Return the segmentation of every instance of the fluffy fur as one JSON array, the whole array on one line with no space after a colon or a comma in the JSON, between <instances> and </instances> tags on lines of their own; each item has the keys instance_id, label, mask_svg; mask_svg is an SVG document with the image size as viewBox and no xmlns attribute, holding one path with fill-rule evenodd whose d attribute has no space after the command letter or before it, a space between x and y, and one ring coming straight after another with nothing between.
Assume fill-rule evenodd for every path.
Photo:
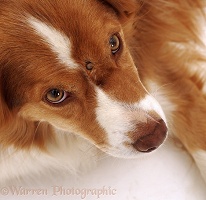
<instances>
[{"instance_id":1,"label":"fluffy fur","mask_svg":"<svg viewBox=\"0 0 206 200\"><path fill-rule=\"evenodd\" d=\"M166 114L170 131L170 133L178 137L188 151L192 155L200 169L204 178L206 178L204 160L204 153L206 146L206 139L204 117L206 113L205 94L205 52L205 40L206 36L205 27L205 5L204 1L179 1L173 0L171 1L148 1L148 6L146 3L142 14L142 18L137 22L137 26L141 31L137 35L139 43L137 50L132 49L132 55L137 58L136 66L140 66L140 71L142 79L149 91L156 89L159 100ZM152 85L155 82L157 86Z\"/></svg>"},{"instance_id":2,"label":"fluffy fur","mask_svg":"<svg viewBox=\"0 0 206 200\"><path fill-rule=\"evenodd\" d=\"M204 66L205 58L204 53L206 33L203 27L205 22L204 7L202 1L185 0L181 1L175 0L166 1L162 0L143 1L131 0L127 1L119 0L115 1L109 0L102 1L94 0L61 1L0 0L0 109L0 137L1 151L0 170L1 184L17 178L32 177L36 174L50 170L66 168L72 173L94 164L98 153L96 146L105 152L117 157L135 157L144 152L149 152L160 146L166 137L167 125L170 133L176 136L193 156L200 168L205 178L205 161L206 139L204 117L206 113L205 94L205 71ZM58 89L64 91L65 99L59 103L52 103L48 101L47 96L52 89ZM120 46L116 53L111 52L109 41L115 34L120 40Z\"/></svg>"}]
</instances>

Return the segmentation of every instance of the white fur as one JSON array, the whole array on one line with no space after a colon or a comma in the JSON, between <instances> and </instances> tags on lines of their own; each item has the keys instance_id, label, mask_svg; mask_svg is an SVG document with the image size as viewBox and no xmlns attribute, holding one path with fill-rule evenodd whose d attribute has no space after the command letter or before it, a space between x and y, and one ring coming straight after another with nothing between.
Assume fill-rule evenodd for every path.
<instances>
[{"instance_id":1,"label":"white fur","mask_svg":"<svg viewBox=\"0 0 206 200\"><path fill-rule=\"evenodd\" d=\"M147 83L147 88L149 92L158 102L163 110L164 113L167 117L168 118L170 115L177 110L177 105L173 103L170 99L171 96L171 98L175 98L175 97L172 93L171 94L169 89L168 91L168 86L170 85L164 85L162 86L155 82L150 80L148 80ZM167 118L167 122L168 121L170 121L173 119L171 118L168 120Z\"/></svg>"},{"instance_id":2,"label":"white fur","mask_svg":"<svg viewBox=\"0 0 206 200\"><path fill-rule=\"evenodd\" d=\"M81 173L95 165L97 157L97 149L92 147L93 145L89 143L85 140L69 133L65 133L59 130L56 130L56 143L48 145L47 152L44 152L36 148L32 147L30 151L26 150L16 150L13 146L5 150L0 149L0 178L2 186L13 184L15 183L10 181L13 179L18 181L23 181L21 179L23 176L23 180L32 180L36 176L40 176L52 174L55 170L59 170L66 171L72 174L76 174Z\"/></svg>"},{"instance_id":3,"label":"white fur","mask_svg":"<svg viewBox=\"0 0 206 200\"><path fill-rule=\"evenodd\" d=\"M130 144L134 142L127 136L128 133L133 131L136 129L137 123L143 123L147 122L147 111L156 111L160 116L165 118L162 110L157 101L148 95L146 98L139 102L132 104L127 104L123 102L119 102L111 98L100 89L96 88L98 105L96 111L97 120L100 125L105 131L107 133L107 137L111 146L110 148L105 149L106 152L114 156L121 157L135 157L139 154L131 147L125 146L124 143Z\"/></svg>"},{"instance_id":4,"label":"white fur","mask_svg":"<svg viewBox=\"0 0 206 200\"><path fill-rule=\"evenodd\" d=\"M198 15L197 20L197 21L199 25L200 34L199 35L202 42L204 46L204 51L206 47L206 18L205 16L206 12L206 8L205 8L200 11L200 15ZM204 11L204 15L202 14L203 12L201 11Z\"/></svg>"},{"instance_id":5,"label":"white fur","mask_svg":"<svg viewBox=\"0 0 206 200\"><path fill-rule=\"evenodd\" d=\"M151 95L147 95L144 99L141 100L138 104L139 107L146 111L154 111L159 114L162 119L166 122L166 118L160 105Z\"/></svg>"},{"instance_id":6,"label":"white fur","mask_svg":"<svg viewBox=\"0 0 206 200\"><path fill-rule=\"evenodd\" d=\"M122 104L113 100L101 90L96 88L97 94L98 105L96 109L96 114L97 120L98 122L105 131L107 134L108 139L111 146L111 150L107 150L107 153L109 153L115 156L122 156L127 153L130 150L124 146L123 143L126 142L131 142L125 134L134 128L134 124L131 123L129 119L125 116L126 112L126 110Z\"/></svg>"},{"instance_id":7,"label":"white fur","mask_svg":"<svg viewBox=\"0 0 206 200\"><path fill-rule=\"evenodd\" d=\"M195 160L198 167L199 168L202 175L205 181L206 181L206 151L202 150L200 150L194 153L192 153L192 155L194 159Z\"/></svg>"},{"instance_id":8,"label":"white fur","mask_svg":"<svg viewBox=\"0 0 206 200\"><path fill-rule=\"evenodd\" d=\"M28 21L30 25L42 39L46 42L54 53L58 55L57 56L59 60L62 64L66 64L69 68L74 68L74 69L79 66L78 65L72 58L71 55L71 43L69 39L64 33L57 30L53 27L33 17L29 17Z\"/></svg>"},{"instance_id":9,"label":"white fur","mask_svg":"<svg viewBox=\"0 0 206 200\"><path fill-rule=\"evenodd\" d=\"M202 55L201 55L203 59L202 58L202 63L201 61L199 62L197 67L198 73L203 78L201 79L205 80L206 74L206 69L205 64L206 56L205 51L206 53L206 16L205 18L206 13L206 9L205 7L204 12L205 15L200 15L198 18L199 29L200 35L199 33L200 37L201 42L202 40L202 45L200 46L199 44L199 48ZM202 91L205 95L206 93L206 84L204 84L203 87Z\"/></svg>"},{"instance_id":10,"label":"white fur","mask_svg":"<svg viewBox=\"0 0 206 200\"><path fill-rule=\"evenodd\" d=\"M206 71L206 67L205 63L206 57L205 51L206 53L206 8L203 9L199 10L199 13L197 9L197 11L196 15L194 18L194 22L196 22L196 28L195 32L197 39L197 41L189 40L186 42L169 42L169 43L173 48L177 48L179 52L181 51L189 56L191 54L199 54L198 58L192 60L188 58L189 61L186 60L187 68L187 70L191 72L191 76L194 74L198 75L204 82L205 83ZM204 83L202 90L203 93L206 94L206 83L205 85Z\"/></svg>"}]
</instances>

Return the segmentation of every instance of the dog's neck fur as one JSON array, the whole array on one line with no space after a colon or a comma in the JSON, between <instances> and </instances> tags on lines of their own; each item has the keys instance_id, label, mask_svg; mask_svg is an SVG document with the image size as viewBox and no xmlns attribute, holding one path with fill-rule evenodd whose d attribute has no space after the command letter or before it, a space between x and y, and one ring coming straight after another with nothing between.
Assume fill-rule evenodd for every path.
<instances>
[{"instance_id":1,"label":"dog's neck fur","mask_svg":"<svg viewBox=\"0 0 206 200\"><path fill-rule=\"evenodd\" d=\"M14 185L19 183L24 184L29 184L35 175L36 182L43 177L48 177L44 174L52 174L56 171L60 171L72 174L72 175L79 176L86 172L87 170L91 169L96 166L96 162L101 154L99 150L86 140L71 133L66 132L56 129L52 132L55 136L55 140L48 142L46 146L45 152L41 152L43 150L33 146L28 150L23 149L21 150L12 147L5 149L0 147L0 153L1 161L0 159L1 179L0 186L10 185L11 183ZM49 178L53 182L56 180L51 177ZM48 124L42 124L48 128Z\"/></svg>"},{"instance_id":2,"label":"dog's neck fur","mask_svg":"<svg viewBox=\"0 0 206 200\"><path fill-rule=\"evenodd\" d=\"M204 42L205 32L201 31L204 21L204 14L201 9L201 7L197 7L197 2L189 1L182 3L173 1L171 4L161 3L157 8L155 2L151 1L149 6L145 3L134 24L129 29L130 35L135 35L134 37L130 37L128 42L130 50L139 72L141 80L150 92L158 98L158 93L167 94L169 101L174 105L167 113L167 106L162 106L166 111L168 117L176 111L181 108L177 102L185 101L193 104L192 100L194 95L202 96L200 101L204 101L204 96L202 93L205 81L205 77L198 71L200 64L204 61L205 57L202 53L202 48L204 48ZM138 41L138 45L134 47L134 41ZM192 3L195 9L189 9ZM184 13L182 10L185 10L185 6L189 6ZM171 10L171 12L163 12L163 10ZM190 95L186 99L184 95ZM164 103L160 98L160 103ZM178 14L173 16L174 12ZM185 23L184 19L188 19ZM125 30L129 30L127 26ZM154 19L149 20L150 17ZM192 89L194 93L191 92Z\"/></svg>"},{"instance_id":3,"label":"dog's neck fur","mask_svg":"<svg viewBox=\"0 0 206 200\"><path fill-rule=\"evenodd\" d=\"M206 26L205 10L203 9L205 6L203 1L196 1L188 0L183 2L177 1L173 1L168 3L160 3L157 7L155 1L150 1L150 6L142 9L143 13L135 27L136 35L135 40L139 41L138 48L130 46L131 51L137 67L139 71L141 79L147 88L155 97L161 105L167 117L169 129L169 133L175 135L183 143L185 147L193 156L203 175L206 181L206 166L205 162L206 138L205 129L206 131L206 125L204 121L206 112L206 95L205 90L206 84L206 70L205 63L206 59L205 52L206 44L205 40L206 36L205 26ZM134 42L130 41L131 45Z\"/></svg>"}]
</instances>

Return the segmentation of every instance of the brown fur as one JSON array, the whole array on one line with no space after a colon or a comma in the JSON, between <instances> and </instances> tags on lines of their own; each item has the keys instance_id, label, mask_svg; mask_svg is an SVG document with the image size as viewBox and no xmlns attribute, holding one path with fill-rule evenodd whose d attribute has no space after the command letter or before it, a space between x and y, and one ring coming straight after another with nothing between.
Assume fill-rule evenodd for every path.
<instances>
[{"instance_id":1,"label":"brown fur","mask_svg":"<svg viewBox=\"0 0 206 200\"><path fill-rule=\"evenodd\" d=\"M66 130L68 126L72 127L70 131L80 133L100 146L101 144L105 144L107 140L105 133L99 126L95 119L94 110L96 106L95 93L93 84L98 85L112 97L117 100L129 103L133 103L142 98L147 94L139 79L132 59L126 47L120 23L112 6L107 2L89 1L86 3L80 0L75 2L72 11L68 11L72 1L59 3L58 1L41 1L37 0L33 1L27 0L15 1L14 0L1 2L0 36L3 41L0 51L1 99L2 112L0 114L1 121L0 128L0 142L6 147L10 145L14 145L19 148L27 148L35 145L42 147L53 138L51 130L43 131L42 127L51 127L44 122L46 118L51 122L57 123ZM29 16L32 16L51 25L58 30L62 31L69 36L73 43L72 56L81 67L82 65L82 70L69 70L59 63L51 51L33 31L26 21ZM56 106L52 107L48 105L43 101L42 96L48 89L56 87L68 91L72 94L72 98L69 98L70 103L60 107ZM116 56L111 56L109 48L102 48L103 46L107 47L109 38L113 34L118 32L122 38L122 50ZM94 65L92 73L86 71L86 62L91 61ZM127 13L123 23L126 23L131 16ZM84 14L78 12L81 6L85 7ZM120 8L127 9L126 4L119 3ZM87 19L86 23L82 24L82 15ZM93 22L101 14L101 20ZM70 20L68 27L68 19L73 19L74 16L76 20ZM100 28L102 24L107 24L107 26ZM133 7L128 3L128 9ZM92 37L98 38L95 41Z\"/></svg>"},{"instance_id":2,"label":"brown fur","mask_svg":"<svg viewBox=\"0 0 206 200\"><path fill-rule=\"evenodd\" d=\"M136 29L137 33L135 37L138 41L139 48L135 49L131 48L137 66L139 66L141 75L141 79L147 86L147 81L151 78L161 85L166 85L165 87L166 93L170 99L177 107L176 113L169 113L168 119L171 130L183 143L190 152L199 149L206 150L206 133L205 135L206 125L204 122L204 117L206 113L206 107L205 96L201 90L203 85L205 84L205 77L201 76L202 71L198 70L192 70L191 67L195 67L198 68L199 63L205 60L206 57L196 50L190 42L199 46L203 45L201 40L199 37L200 33L199 20L198 16L204 18L204 14L202 10L203 6L203 1L194 1L190 0L184 1L173 0L171 1L145 1L143 8L142 16L136 24ZM182 44L186 47L182 49L170 45L171 42Z\"/></svg>"},{"instance_id":3,"label":"brown fur","mask_svg":"<svg viewBox=\"0 0 206 200\"><path fill-rule=\"evenodd\" d=\"M164 93L177 108L173 113L166 113L170 132L177 136L190 152L201 149L206 151L206 124L204 119L206 115L206 109L205 94L201 91L205 84L205 78L198 67L199 63L206 59L192 44L199 46L203 45L199 37L200 29L197 16L204 18L203 8L203 0L150 0L138 1L132 0L128 1L122 0L114 1L110 0L102 1L90 0L85 6L83 0L75 1L73 13L68 12L66 1L61 4L57 1L21 0L6 1L0 0L0 11L0 37L2 41L0 48L0 78L1 82L0 91L0 143L7 147L12 144L20 148L29 147L34 144L40 147L44 147L46 142L53 140L51 127L41 120L46 116L51 121L57 121L61 124L72 124L75 132L84 132L84 136L94 141L100 145L104 145L107 140L103 130L96 123L92 123L95 119L94 113L90 112L96 105L93 83L99 85L111 96L119 100L131 103L144 97L146 93L140 81L141 80L149 91L149 81L157 82L161 86ZM55 55L44 46L41 41L23 21L25 11L36 17L67 33L74 43L73 56L79 63L84 71L70 72L55 61ZM120 31L121 37L126 39L121 43L125 47L121 54L121 59L101 56L107 52L102 47L105 43L105 31L100 28L106 21L111 21L110 27L115 33ZM55 107L51 108L42 101L42 94L48 86L52 88L57 86L74 94L70 104L60 108ZM88 60L95 64L94 72L85 72L85 63ZM83 21L78 13L79 7L89 11L84 15L91 24ZM89 43L91 35L84 33L89 33L89 28L93 35L99 37L95 43ZM67 17L78 19L70 22L70 27L67 26ZM90 12L90 6L95 6L96 12ZM79 32L75 32L75 26L82 27ZM133 60L138 70L138 74L133 67ZM54 76L62 78L56 82ZM94 20L101 14L101 20ZM177 48L179 43L185 48ZM38 65L38 72L35 71ZM130 52L133 59L129 56ZM49 15L47 10L49 6Z\"/></svg>"},{"instance_id":4,"label":"brown fur","mask_svg":"<svg viewBox=\"0 0 206 200\"><path fill-rule=\"evenodd\" d=\"M199 18L205 19L205 15L203 11L204 1L198 1L188 0L182 1L178 0L164 1L141 1L141 8L137 12L136 18L123 26L127 44L128 44L134 60L140 74L140 78L147 87L147 81L154 81L165 87L165 93L178 108L174 113L169 113L167 116L171 132L177 136L183 143L187 149L191 152L198 149L206 150L206 133L205 135L206 126L204 122L204 117L206 114L206 109L205 94L203 94L202 89L205 84L205 77L202 76L202 71L197 69L200 62L205 61L206 57L196 50L190 43L193 43L201 47L203 44L199 36L201 27L199 27L198 22ZM185 49L180 49L169 44L172 43L184 45ZM190 66L196 67L194 71Z\"/></svg>"}]
</instances>

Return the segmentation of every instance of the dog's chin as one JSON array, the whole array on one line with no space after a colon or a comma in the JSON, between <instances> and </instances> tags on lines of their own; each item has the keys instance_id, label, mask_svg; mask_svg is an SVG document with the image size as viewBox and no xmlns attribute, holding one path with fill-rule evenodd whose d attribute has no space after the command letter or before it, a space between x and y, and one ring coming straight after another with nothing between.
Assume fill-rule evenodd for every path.
<instances>
[{"instance_id":1,"label":"dog's chin","mask_svg":"<svg viewBox=\"0 0 206 200\"><path fill-rule=\"evenodd\" d=\"M113 157L127 159L131 159L140 158L155 152L160 149L162 145L161 145L157 147L152 147L146 151L139 151L132 146L133 145L126 147L124 145L120 145L119 148L110 147L106 148L107 147L101 148L99 149L103 151L103 152Z\"/></svg>"}]
</instances>

